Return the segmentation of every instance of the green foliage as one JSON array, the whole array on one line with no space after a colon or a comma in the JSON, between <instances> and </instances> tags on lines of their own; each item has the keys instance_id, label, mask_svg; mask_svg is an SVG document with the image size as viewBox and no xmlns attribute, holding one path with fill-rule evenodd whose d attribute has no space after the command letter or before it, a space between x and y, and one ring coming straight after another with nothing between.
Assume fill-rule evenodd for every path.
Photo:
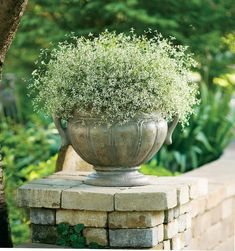
<instances>
[{"instance_id":1,"label":"green foliage","mask_svg":"<svg viewBox=\"0 0 235 251\"><path fill-rule=\"evenodd\" d=\"M196 98L197 92L197 85L191 81L190 68L196 64L189 53L188 55L185 47L181 46L173 46L172 41L162 38L162 36L154 32L147 32L153 36L150 40L145 35L139 36L132 32L127 36L122 33L118 34L106 32L100 34L98 38L75 38L75 44L67 43L62 43L56 48L52 50L51 57L47 63L40 61L39 65L39 69L33 72L34 81L30 88L37 91L37 95L35 100L36 111L43 104L43 109L48 115L53 114L64 119L68 119L73 116L75 112L79 114L87 113L87 115L100 117L101 121L107 123L113 123L117 122L124 123L141 114L150 114L154 113L158 115L160 119L171 120L174 116L178 116L181 123L185 124L193 111L193 106L198 103Z\"/></svg>"},{"instance_id":2,"label":"green foliage","mask_svg":"<svg viewBox=\"0 0 235 251\"><path fill-rule=\"evenodd\" d=\"M233 140L235 133L235 108L231 106L231 100L233 93L233 89L218 87L215 92L211 92L205 84L201 84L201 104L196 108L196 112L189 121L189 126L182 130L179 126L173 134L173 144L169 146L163 146L157 155L154 157L159 165L165 167L173 172L177 171L184 172L191 170L216 159L221 155L228 144Z\"/></svg>"},{"instance_id":3,"label":"green foliage","mask_svg":"<svg viewBox=\"0 0 235 251\"><path fill-rule=\"evenodd\" d=\"M157 159L152 159L152 160L145 164L141 166L140 171L142 173L147 175L162 176L173 176L178 175L181 173L175 172L173 174L173 172L166 168L162 166L159 166L156 160Z\"/></svg>"},{"instance_id":4,"label":"green foliage","mask_svg":"<svg viewBox=\"0 0 235 251\"><path fill-rule=\"evenodd\" d=\"M57 244L58 245L65 247L80 248L93 248L95 249L104 248L104 247L98 244L93 242L88 245L86 243L86 238L83 236L84 224L78 224L74 226L70 226L69 224L65 223L61 223L57 225L57 231L58 235Z\"/></svg>"},{"instance_id":5,"label":"green foliage","mask_svg":"<svg viewBox=\"0 0 235 251\"><path fill-rule=\"evenodd\" d=\"M27 209L19 208L16 204L15 198L16 196L16 189L21 185L30 181L34 179L46 177L54 172L57 155L56 155L46 161L43 161L37 164L31 165L25 167L20 171L12 177L13 175L10 174L10 171L7 171L8 175L6 182L6 186L5 190L8 208L9 209L10 225L11 225L12 237L14 245L17 245L28 242L30 237L30 229L29 212ZM19 175L18 179L15 178ZM6 167L5 172L6 172Z\"/></svg>"},{"instance_id":6,"label":"green foliage","mask_svg":"<svg viewBox=\"0 0 235 251\"><path fill-rule=\"evenodd\" d=\"M153 0L149 1L141 0L128 0L124 1L120 0L115 1L109 0L62 0L58 1L38 0L30 0L26 11L23 16L19 29L7 56L4 69L6 73L11 72L17 76L17 87L23 117L26 121L29 114L33 113L30 101L25 94L27 91L24 84L21 79L28 79L34 67L34 62L37 58L41 48L48 48L51 42L57 43L66 39L65 34L69 34L72 32L78 37L92 33L96 35L107 29L127 33L133 27L137 34L143 34L144 30L148 29L157 30L166 37L174 36L176 39L174 43L189 46L189 50L194 53L197 61L199 62L198 69L202 76L204 82L213 88L213 78L234 71L234 68L228 66L234 63L235 50L233 48L234 40L229 38L235 33L235 23L233 18L235 15L235 4L234 0L195 0L191 1L179 0Z\"/></svg>"},{"instance_id":7,"label":"green foliage","mask_svg":"<svg viewBox=\"0 0 235 251\"><path fill-rule=\"evenodd\" d=\"M83 224L79 224L74 227L70 227L69 225L65 223L62 223L57 226L58 238L57 244L63 246L65 246L75 248L85 248L86 246L86 240L84 236L82 236L82 230L84 229L84 225Z\"/></svg>"},{"instance_id":8,"label":"green foliage","mask_svg":"<svg viewBox=\"0 0 235 251\"><path fill-rule=\"evenodd\" d=\"M235 4L234 0L211 0L213 1L197 0L188 1L182 0L153 0L149 1L143 0L128 0L124 1L120 0L115 1L109 0L62 0L58 1L38 0L31 0L21 22L20 28L14 41L7 58L7 71L13 71L17 70L18 75L24 76L28 73L32 71L33 63L36 59L39 52L40 48L47 48L51 42L56 42L63 41L64 35L74 31L75 36L88 35L90 32L96 35L107 29L119 32L128 32L133 26L138 34L143 34L143 31L150 27L153 30L157 30L167 37L172 36L176 37L176 42L189 46L190 50L196 54L200 63L199 68L206 82L213 77L221 74L229 70L226 66L233 61L233 57L228 46L222 41L222 37L235 31L235 23L233 18L235 15Z\"/></svg>"},{"instance_id":9,"label":"green foliage","mask_svg":"<svg viewBox=\"0 0 235 251\"><path fill-rule=\"evenodd\" d=\"M32 119L32 122L29 122L25 125L16 124L9 121L8 124L4 122L0 124L0 136L1 154L3 155L4 175L6 185L5 192L10 215L10 221L12 232L13 241L15 245L25 242L29 239L29 220L28 211L18 208L15 201L16 193L16 189L21 185L36 178L40 178L48 175L54 171L56 156L50 159L50 156L55 155L58 149L59 138L53 125L49 125L48 127L43 127L39 122Z\"/></svg>"}]
</instances>

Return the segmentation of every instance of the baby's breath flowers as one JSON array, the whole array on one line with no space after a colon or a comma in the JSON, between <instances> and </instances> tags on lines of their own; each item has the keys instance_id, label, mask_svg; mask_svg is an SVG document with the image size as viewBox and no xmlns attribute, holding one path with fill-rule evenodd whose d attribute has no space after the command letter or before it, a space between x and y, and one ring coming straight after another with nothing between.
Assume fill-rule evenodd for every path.
<instances>
[{"instance_id":1,"label":"baby's breath flowers","mask_svg":"<svg viewBox=\"0 0 235 251\"><path fill-rule=\"evenodd\" d=\"M197 85L190 80L190 70L195 64L186 47L173 45L171 39L165 39L159 34L155 32L151 33L152 38L148 39L145 35L139 37L133 32L127 35L107 31L96 37L91 36L78 38L74 37L74 43L63 42L51 51L50 58L47 63L43 61L38 62L38 69L33 72L33 82L29 87L38 93L34 99L34 105L36 109L40 109L49 114L54 114L64 119L70 119L75 113L86 113L100 118L102 122L110 124L118 122L124 123L136 116L155 113L168 121L177 115L183 125L188 121L189 116L193 111L193 107L197 102Z\"/></svg>"}]
</instances>

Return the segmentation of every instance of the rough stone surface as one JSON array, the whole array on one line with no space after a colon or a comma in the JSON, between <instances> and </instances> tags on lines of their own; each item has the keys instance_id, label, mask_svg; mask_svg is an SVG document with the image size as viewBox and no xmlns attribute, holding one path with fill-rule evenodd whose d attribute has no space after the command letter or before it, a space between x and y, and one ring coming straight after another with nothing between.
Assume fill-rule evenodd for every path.
<instances>
[{"instance_id":1,"label":"rough stone surface","mask_svg":"<svg viewBox=\"0 0 235 251\"><path fill-rule=\"evenodd\" d=\"M180 215L180 206L178 206L173 209L174 211L174 217L175 219L179 217Z\"/></svg>"},{"instance_id":2,"label":"rough stone surface","mask_svg":"<svg viewBox=\"0 0 235 251\"><path fill-rule=\"evenodd\" d=\"M205 212L206 209L207 197L205 196L201 197L200 197L195 200L194 199L191 203L191 208L190 213L191 211L191 216L194 217Z\"/></svg>"},{"instance_id":3,"label":"rough stone surface","mask_svg":"<svg viewBox=\"0 0 235 251\"><path fill-rule=\"evenodd\" d=\"M232 213L233 209L233 201L232 199L228 199L222 202L222 214L221 212L222 219L224 219L232 215L233 211Z\"/></svg>"},{"instance_id":4,"label":"rough stone surface","mask_svg":"<svg viewBox=\"0 0 235 251\"><path fill-rule=\"evenodd\" d=\"M175 207L177 204L177 198L176 189L169 187L158 185L151 185L143 187L137 187L124 190L122 192L115 194L115 210L120 211L159 211Z\"/></svg>"},{"instance_id":5,"label":"rough stone surface","mask_svg":"<svg viewBox=\"0 0 235 251\"><path fill-rule=\"evenodd\" d=\"M119 248L128 247L137 248L152 247L156 246L158 244L157 233L158 235L157 227L153 227L155 228L139 229L121 229L109 230L109 234L110 246L113 247L121 247Z\"/></svg>"},{"instance_id":6,"label":"rough stone surface","mask_svg":"<svg viewBox=\"0 0 235 251\"><path fill-rule=\"evenodd\" d=\"M164 224L164 240L170 239L178 233L178 223L177 219L174 219L174 220L166 224Z\"/></svg>"},{"instance_id":7,"label":"rough stone surface","mask_svg":"<svg viewBox=\"0 0 235 251\"><path fill-rule=\"evenodd\" d=\"M47 209L35 208L31 208L30 211L30 219L31 223L35 224L48 225L55 225L55 210Z\"/></svg>"},{"instance_id":8,"label":"rough stone surface","mask_svg":"<svg viewBox=\"0 0 235 251\"><path fill-rule=\"evenodd\" d=\"M189 188L189 195L190 199L195 199L201 196L207 195L208 191L208 180L204 178L200 177L187 177L187 175L180 175L182 176L174 177L169 177L163 178L163 176L159 182L162 184L166 183L164 184L174 185L175 187L179 187L179 185L183 185L187 184Z\"/></svg>"},{"instance_id":9,"label":"rough stone surface","mask_svg":"<svg viewBox=\"0 0 235 251\"><path fill-rule=\"evenodd\" d=\"M106 187L98 187L98 188L94 186L82 185L82 186L69 189L63 191L62 196L62 208L67 209L91 210L98 211L113 211L114 209L114 194L120 190L118 189Z\"/></svg>"},{"instance_id":10,"label":"rough stone surface","mask_svg":"<svg viewBox=\"0 0 235 251\"><path fill-rule=\"evenodd\" d=\"M186 246L186 247L190 245L192 238L192 234L191 229L188 229L181 234L183 234L184 246Z\"/></svg>"},{"instance_id":11,"label":"rough stone surface","mask_svg":"<svg viewBox=\"0 0 235 251\"><path fill-rule=\"evenodd\" d=\"M194 248L193 248L189 246L192 242L191 233L190 229L189 229L184 232L180 232L182 233L177 234L176 239L175 236L172 240L172 250L174 247L174 250L178 248L178 249L183 250L181 249L187 250L196 249L196 247ZM197 243L197 241L194 242ZM197 244L195 245L197 246Z\"/></svg>"},{"instance_id":12,"label":"rough stone surface","mask_svg":"<svg viewBox=\"0 0 235 251\"><path fill-rule=\"evenodd\" d=\"M98 228L106 227L107 225L107 212L92 211L88 211L68 210L57 210L56 215L56 224L63 223L61 222L66 222L70 224L70 225L83 224L87 227L100 227Z\"/></svg>"},{"instance_id":13,"label":"rough stone surface","mask_svg":"<svg viewBox=\"0 0 235 251\"><path fill-rule=\"evenodd\" d=\"M40 207L49 208L60 208L60 203L61 193L65 188L66 190L66 186L52 186L46 185L32 184L28 184L20 187L17 191L17 198L18 206L23 207L37 207L42 208Z\"/></svg>"},{"instance_id":14,"label":"rough stone surface","mask_svg":"<svg viewBox=\"0 0 235 251\"><path fill-rule=\"evenodd\" d=\"M207 194L208 192L208 183L207 179L196 178L196 177L190 181L189 188L190 199L195 199L199 197Z\"/></svg>"},{"instance_id":15,"label":"rough stone surface","mask_svg":"<svg viewBox=\"0 0 235 251\"><path fill-rule=\"evenodd\" d=\"M220 182L224 184L224 183L226 184L225 189L225 194L226 198L229 198L235 195L235 179L230 177L231 178L226 178L225 182L224 182L220 180Z\"/></svg>"},{"instance_id":16,"label":"rough stone surface","mask_svg":"<svg viewBox=\"0 0 235 251\"><path fill-rule=\"evenodd\" d=\"M63 171L70 172L83 171L87 171L91 172L94 171L94 170L91 165L84 161L75 151L71 145L69 145L64 151L64 159L59 164L57 160L57 165L61 164L60 165L60 166Z\"/></svg>"},{"instance_id":17,"label":"rough stone surface","mask_svg":"<svg viewBox=\"0 0 235 251\"><path fill-rule=\"evenodd\" d=\"M50 186L63 186L68 187L79 186L83 183L81 181L77 180L71 180L59 178L52 179L48 178L43 178L45 179L36 179L30 182L32 183L29 184L47 185Z\"/></svg>"},{"instance_id":18,"label":"rough stone surface","mask_svg":"<svg viewBox=\"0 0 235 251\"><path fill-rule=\"evenodd\" d=\"M231 238L224 240L226 241L221 242L217 245L215 246L213 250L215 250L222 251L220 250L229 251L233 251L235 250L234 237L233 235L232 237L229 237Z\"/></svg>"},{"instance_id":19,"label":"rough stone surface","mask_svg":"<svg viewBox=\"0 0 235 251\"><path fill-rule=\"evenodd\" d=\"M221 204L219 205L218 205L210 210L211 220L211 225L215 224L221 220L222 214L222 204Z\"/></svg>"},{"instance_id":20,"label":"rough stone surface","mask_svg":"<svg viewBox=\"0 0 235 251\"><path fill-rule=\"evenodd\" d=\"M234 218L229 217L225 219L224 218L222 224L223 234L225 238L228 237L234 236L235 234L235 222Z\"/></svg>"},{"instance_id":21,"label":"rough stone surface","mask_svg":"<svg viewBox=\"0 0 235 251\"><path fill-rule=\"evenodd\" d=\"M158 225L157 228L157 236L158 242L162 242L164 239L164 225L162 224L160 225Z\"/></svg>"},{"instance_id":22,"label":"rough stone surface","mask_svg":"<svg viewBox=\"0 0 235 251\"><path fill-rule=\"evenodd\" d=\"M39 242L47 244L55 244L57 239L57 231L55 226L39 225L31 224L32 236L32 242Z\"/></svg>"},{"instance_id":23,"label":"rough stone surface","mask_svg":"<svg viewBox=\"0 0 235 251\"><path fill-rule=\"evenodd\" d=\"M205 196L201 197L197 199L198 203L198 214L203 214L206 210L206 205L207 201Z\"/></svg>"},{"instance_id":24,"label":"rough stone surface","mask_svg":"<svg viewBox=\"0 0 235 251\"><path fill-rule=\"evenodd\" d=\"M186 250L201 250L200 247L199 242L199 238L191 238L190 244L183 249Z\"/></svg>"},{"instance_id":25,"label":"rough stone surface","mask_svg":"<svg viewBox=\"0 0 235 251\"><path fill-rule=\"evenodd\" d=\"M102 228L86 228L83 230L83 234L86 239L87 244L91 244L89 243L94 242L98 244L103 246L107 246L108 244L108 234L106 229Z\"/></svg>"},{"instance_id":26,"label":"rough stone surface","mask_svg":"<svg viewBox=\"0 0 235 251\"><path fill-rule=\"evenodd\" d=\"M178 232L184 232L185 230L190 228L191 226L191 217L189 213L185 213L187 214L180 215L178 219Z\"/></svg>"},{"instance_id":27,"label":"rough stone surface","mask_svg":"<svg viewBox=\"0 0 235 251\"><path fill-rule=\"evenodd\" d=\"M164 213L164 223L167 223L171 221L175 218L174 215L175 217L174 210L175 209L168 209L170 210L165 210Z\"/></svg>"},{"instance_id":28,"label":"rough stone surface","mask_svg":"<svg viewBox=\"0 0 235 251\"><path fill-rule=\"evenodd\" d=\"M189 202L189 186L186 184L180 184L178 185L177 186L177 203L178 205L182 205L188 202Z\"/></svg>"},{"instance_id":29,"label":"rough stone surface","mask_svg":"<svg viewBox=\"0 0 235 251\"><path fill-rule=\"evenodd\" d=\"M116 212L110 212L108 216L109 228L137 228L144 228L153 227L163 223L164 218L164 214L163 211L147 212L120 212L114 211Z\"/></svg>"},{"instance_id":30,"label":"rough stone surface","mask_svg":"<svg viewBox=\"0 0 235 251\"><path fill-rule=\"evenodd\" d=\"M167 240L163 241L163 249L166 250L170 250L171 249L171 245L170 240Z\"/></svg>"},{"instance_id":31,"label":"rough stone surface","mask_svg":"<svg viewBox=\"0 0 235 251\"><path fill-rule=\"evenodd\" d=\"M225 197L225 190L224 186L216 184L210 184L209 189L208 197L207 200L206 209L208 210L218 205Z\"/></svg>"},{"instance_id":32,"label":"rough stone surface","mask_svg":"<svg viewBox=\"0 0 235 251\"><path fill-rule=\"evenodd\" d=\"M180 237L182 237L178 234L171 239L171 250L180 250L184 245L182 242L182 241Z\"/></svg>"},{"instance_id":33,"label":"rough stone surface","mask_svg":"<svg viewBox=\"0 0 235 251\"><path fill-rule=\"evenodd\" d=\"M210 227L207 227L205 232L205 228L204 227L204 232L200 237L198 243L200 247L200 248L205 249L213 249L216 245L217 243L221 242L221 241L223 238L223 230L221 222L218 222L218 223Z\"/></svg>"},{"instance_id":34,"label":"rough stone surface","mask_svg":"<svg viewBox=\"0 0 235 251\"><path fill-rule=\"evenodd\" d=\"M192 233L193 237L197 237L201 235L205 230L205 228L206 228L210 227L211 223L211 215L209 211L205 212L207 213L198 216L192 219Z\"/></svg>"},{"instance_id":35,"label":"rough stone surface","mask_svg":"<svg viewBox=\"0 0 235 251\"><path fill-rule=\"evenodd\" d=\"M192 207L192 202L189 202L180 206L179 207L179 215L183 215L182 214L190 212L191 215Z\"/></svg>"},{"instance_id":36,"label":"rough stone surface","mask_svg":"<svg viewBox=\"0 0 235 251\"><path fill-rule=\"evenodd\" d=\"M156 246L155 246L149 249L152 250L163 250L164 248L163 242L158 243Z\"/></svg>"}]
</instances>

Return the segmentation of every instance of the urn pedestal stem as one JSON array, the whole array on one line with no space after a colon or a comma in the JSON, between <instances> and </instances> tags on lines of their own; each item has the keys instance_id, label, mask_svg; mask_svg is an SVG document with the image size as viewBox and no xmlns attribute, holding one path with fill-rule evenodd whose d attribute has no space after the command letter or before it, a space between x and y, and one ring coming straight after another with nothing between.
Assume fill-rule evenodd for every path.
<instances>
[{"instance_id":1,"label":"urn pedestal stem","mask_svg":"<svg viewBox=\"0 0 235 251\"><path fill-rule=\"evenodd\" d=\"M156 177L152 177L150 176L144 175L138 171L140 167L95 167L93 168L97 171L94 173L90 174L84 182L85 184L97 186L112 187L122 187L137 186L141 186L151 184L154 179L156 179Z\"/></svg>"}]
</instances>

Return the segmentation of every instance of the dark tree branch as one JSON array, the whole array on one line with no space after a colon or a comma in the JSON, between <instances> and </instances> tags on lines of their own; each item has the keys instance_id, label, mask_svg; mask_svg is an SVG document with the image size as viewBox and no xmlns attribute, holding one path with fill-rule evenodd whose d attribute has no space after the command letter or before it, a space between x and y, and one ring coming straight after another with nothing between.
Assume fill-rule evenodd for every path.
<instances>
[{"instance_id":1,"label":"dark tree branch","mask_svg":"<svg viewBox=\"0 0 235 251\"><path fill-rule=\"evenodd\" d=\"M8 221L8 213L7 206L5 200L4 192L3 173L1 165L1 162L0 165L0 234L0 247L13 247L10 233L10 229Z\"/></svg>"},{"instance_id":2,"label":"dark tree branch","mask_svg":"<svg viewBox=\"0 0 235 251\"><path fill-rule=\"evenodd\" d=\"M0 81L1 83L2 71L6 54L11 44L18 27L20 20L21 16L22 16L26 6L28 0L0 0ZM8 218L8 212L4 194L3 169L0 162L0 247L13 247L10 232L10 228Z\"/></svg>"},{"instance_id":3,"label":"dark tree branch","mask_svg":"<svg viewBox=\"0 0 235 251\"><path fill-rule=\"evenodd\" d=\"M21 16L22 16L28 1L29 0L0 0L0 74L2 73L2 69L5 57L8 50L11 44L18 27ZM1 74L0 77L1 79Z\"/></svg>"}]
</instances>

